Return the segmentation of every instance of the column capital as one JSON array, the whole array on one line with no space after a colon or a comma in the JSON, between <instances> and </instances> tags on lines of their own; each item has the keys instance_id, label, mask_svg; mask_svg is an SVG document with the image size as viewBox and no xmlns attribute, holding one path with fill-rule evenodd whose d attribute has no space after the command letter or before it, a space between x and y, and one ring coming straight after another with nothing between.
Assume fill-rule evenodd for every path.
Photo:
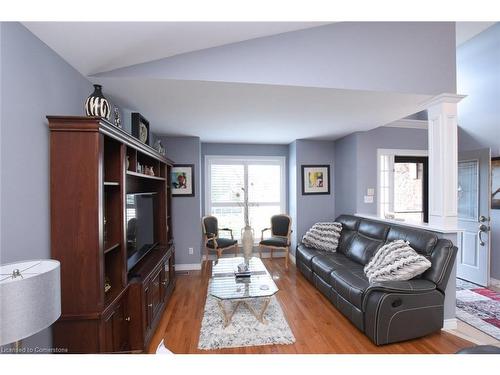
<instances>
[{"instance_id":1,"label":"column capital","mask_svg":"<svg viewBox=\"0 0 500 375\"><path fill-rule=\"evenodd\" d=\"M424 109L427 109L434 106L442 104L457 103L461 101L462 99L466 97L466 95L462 95L449 93L442 93L429 99L425 101L421 104Z\"/></svg>"}]
</instances>

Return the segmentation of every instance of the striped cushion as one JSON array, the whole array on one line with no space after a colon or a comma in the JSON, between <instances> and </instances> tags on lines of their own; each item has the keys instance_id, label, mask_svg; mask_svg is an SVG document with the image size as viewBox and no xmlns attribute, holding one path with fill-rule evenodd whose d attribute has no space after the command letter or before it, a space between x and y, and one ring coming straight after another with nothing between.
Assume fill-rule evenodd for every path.
<instances>
[{"instance_id":1,"label":"striped cushion","mask_svg":"<svg viewBox=\"0 0 500 375\"><path fill-rule=\"evenodd\" d=\"M320 250L324 250L332 252L335 252L338 246L338 242L342 228L342 224L335 222L321 222L313 225L313 227L306 232L302 239L302 243L308 247L311 247Z\"/></svg>"},{"instance_id":2,"label":"striped cushion","mask_svg":"<svg viewBox=\"0 0 500 375\"><path fill-rule=\"evenodd\" d=\"M431 267L431 262L423 256L418 254L415 250L410 247L408 242L401 240L397 240L386 244L379 249L364 268L364 271L370 283L382 281L402 281L409 280L421 274Z\"/></svg>"}]
</instances>

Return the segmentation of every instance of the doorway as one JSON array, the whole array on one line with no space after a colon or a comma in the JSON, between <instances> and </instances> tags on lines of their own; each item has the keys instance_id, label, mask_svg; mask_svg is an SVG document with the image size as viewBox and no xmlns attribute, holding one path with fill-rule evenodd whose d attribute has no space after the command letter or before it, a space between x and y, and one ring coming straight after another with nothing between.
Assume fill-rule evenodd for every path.
<instances>
[{"instance_id":1,"label":"doorway","mask_svg":"<svg viewBox=\"0 0 500 375\"><path fill-rule=\"evenodd\" d=\"M378 149L378 188L379 194L377 211L379 217L410 222L428 223L428 158L426 150L412 150Z\"/></svg>"}]
</instances>

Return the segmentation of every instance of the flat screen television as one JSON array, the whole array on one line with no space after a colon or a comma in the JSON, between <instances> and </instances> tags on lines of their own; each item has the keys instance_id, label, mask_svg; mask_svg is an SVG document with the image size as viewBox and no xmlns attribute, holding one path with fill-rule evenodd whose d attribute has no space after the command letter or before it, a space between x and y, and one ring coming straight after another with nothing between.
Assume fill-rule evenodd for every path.
<instances>
[{"instance_id":1,"label":"flat screen television","mask_svg":"<svg viewBox=\"0 0 500 375\"><path fill-rule=\"evenodd\" d=\"M135 193L126 195L126 220L127 226L126 230L127 236L127 270L131 270L147 253L156 246L155 237L155 212L157 204L157 193Z\"/></svg>"}]
</instances>

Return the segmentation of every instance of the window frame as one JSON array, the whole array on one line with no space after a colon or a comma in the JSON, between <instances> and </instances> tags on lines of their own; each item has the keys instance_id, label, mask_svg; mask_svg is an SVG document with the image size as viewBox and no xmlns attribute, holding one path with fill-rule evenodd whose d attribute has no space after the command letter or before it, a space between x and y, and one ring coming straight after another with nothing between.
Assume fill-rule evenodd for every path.
<instances>
[{"instance_id":1,"label":"window frame","mask_svg":"<svg viewBox=\"0 0 500 375\"><path fill-rule=\"evenodd\" d=\"M213 204L211 201L211 164L229 164L244 165L244 186L248 189L248 165L280 165L280 202L252 202L258 204L258 206L274 206L278 203L280 207L280 212L287 215L287 185L286 156L255 156L221 155L205 155L204 166L204 174L205 185L204 194L205 200L204 205L205 215L210 215L212 211L212 207L242 207L237 202L217 203Z\"/></svg>"}]
</instances>

